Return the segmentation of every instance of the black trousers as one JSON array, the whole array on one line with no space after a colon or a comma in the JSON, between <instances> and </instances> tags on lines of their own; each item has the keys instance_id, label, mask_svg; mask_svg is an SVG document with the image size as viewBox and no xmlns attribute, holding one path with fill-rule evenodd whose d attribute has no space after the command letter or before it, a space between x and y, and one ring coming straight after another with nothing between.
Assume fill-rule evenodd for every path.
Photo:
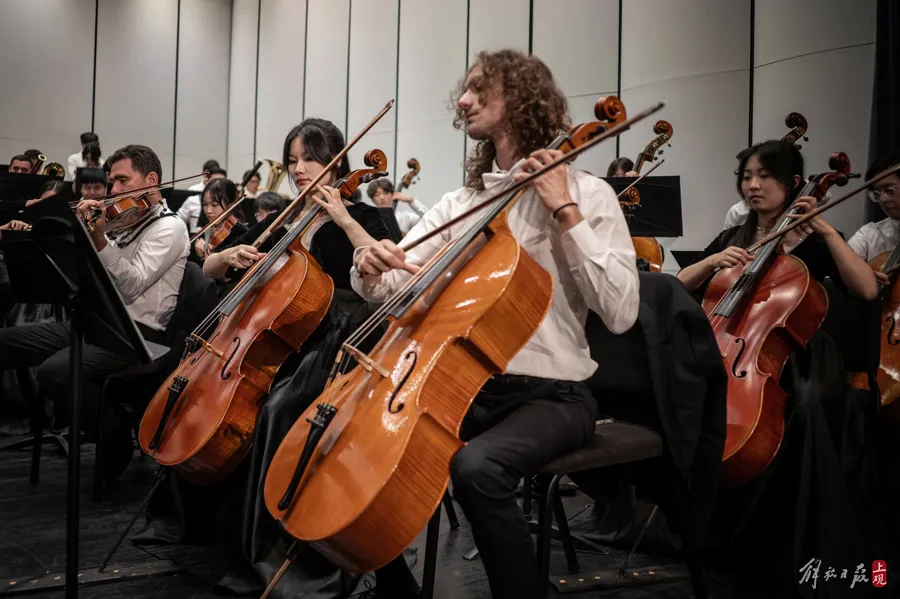
<instances>
[{"instance_id":1,"label":"black trousers","mask_svg":"<svg viewBox=\"0 0 900 599\"><path fill-rule=\"evenodd\" d=\"M71 410L70 357L71 336L69 323L43 323L0 329L0 363L5 368L25 368L38 366L37 377L41 394L54 402L57 418L63 417L67 421ZM136 363L136 358L119 354L85 343L83 351L83 373L85 381L82 397L82 410L83 430L91 437L97 432L95 427L99 410L102 386L107 376L126 369ZM140 326L142 334L151 341L160 342L164 334Z\"/></svg>"},{"instance_id":2,"label":"black trousers","mask_svg":"<svg viewBox=\"0 0 900 599\"><path fill-rule=\"evenodd\" d=\"M489 580L492 596L498 599L536 599L547 582L538 580L538 568L534 544L523 513L516 500L515 491L521 478L535 472L543 465L585 444L593 434L597 409L596 402L584 383L515 376L495 376L484 386L474 402L462 425L461 438L468 443L456 453L451 463L451 476L454 494L472 528L474 538ZM378 586L383 586L383 577L379 571ZM396 571L396 563L385 569Z\"/></svg>"}]
</instances>

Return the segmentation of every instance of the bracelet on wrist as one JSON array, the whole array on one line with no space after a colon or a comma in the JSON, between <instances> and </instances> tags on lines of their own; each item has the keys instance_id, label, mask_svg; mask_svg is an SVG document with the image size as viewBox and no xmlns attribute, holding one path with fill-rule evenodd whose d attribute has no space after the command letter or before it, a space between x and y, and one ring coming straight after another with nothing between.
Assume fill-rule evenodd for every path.
<instances>
[{"instance_id":1,"label":"bracelet on wrist","mask_svg":"<svg viewBox=\"0 0 900 599\"><path fill-rule=\"evenodd\" d=\"M552 212L552 218L556 218L558 213L564 209L568 207L574 206L578 206L576 202L569 202L559 207Z\"/></svg>"}]
</instances>

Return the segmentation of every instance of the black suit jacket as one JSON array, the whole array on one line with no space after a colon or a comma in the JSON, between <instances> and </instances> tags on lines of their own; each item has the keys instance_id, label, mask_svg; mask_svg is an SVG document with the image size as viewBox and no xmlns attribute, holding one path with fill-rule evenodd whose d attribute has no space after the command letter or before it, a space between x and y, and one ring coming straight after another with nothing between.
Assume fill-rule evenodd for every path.
<instances>
[{"instance_id":1,"label":"black suit jacket","mask_svg":"<svg viewBox=\"0 0 900 599\"><path fill-rule=\"evenodd\" d=\"M714 334L702 309L676 277L667 274L640 272L640 304L638 321L632 329L621 335L612 335L595 314L589 316L587 332L592 354L600 367L587 382L604 412L621 419L655 427L662 432L673 470L688 493L688 504L697 535L704 534L718 493L726 428L726 374Z\"/></svg>"}]
</instances>

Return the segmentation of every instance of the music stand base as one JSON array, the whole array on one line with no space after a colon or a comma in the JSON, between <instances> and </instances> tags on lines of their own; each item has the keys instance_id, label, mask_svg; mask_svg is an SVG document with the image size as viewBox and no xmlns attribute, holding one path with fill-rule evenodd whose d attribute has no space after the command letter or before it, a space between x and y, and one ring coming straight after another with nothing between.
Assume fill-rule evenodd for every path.
<instances>
[{"instance_id":1,"label":"music stand base","mask_svg":"<svg viewBox=\"0 0 900 599\"><path fill-rule=\"evenodd\" d=\"M112 583L121 581L142 579L165 575L170 575L184 571L184 567L180 566L169 560L153 560L148 562L132 563L109 566L105 572L101 573L96 569L86 570L78 573L78 586L81 587ZM0 597L62 589L66 587L66 575L62 572L51 572L40 576L0 579Z\"/></svg>"}]
</instances>

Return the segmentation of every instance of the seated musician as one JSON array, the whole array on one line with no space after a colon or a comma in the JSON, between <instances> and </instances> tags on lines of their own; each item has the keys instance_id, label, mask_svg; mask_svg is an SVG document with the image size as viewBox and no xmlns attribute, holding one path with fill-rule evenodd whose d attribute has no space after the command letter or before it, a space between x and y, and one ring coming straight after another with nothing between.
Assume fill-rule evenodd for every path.
<instances>
[{"instance_id":1,"label":"seated musician","mask_svg":"<svg viewBox=\"0 0 900 599\"><path fill-rule=\"evenodd\" d=\"M81 150L70 155L67 160L67 179L72 180L76 179L76 169L91 166L86 160L87 155L92 157L94 163L100 167L103 165L103 160L100 155L99 138L94 132L85 132L80 135ZM96 156L94 156L93 150L85 152L89 144L96 144Z\"/></svg>"},{"instance_id":2,"label":"seated musician","mask_svg":"<svg viewBox=\"0 0 900 599\"><path fill-rule=\"evenodd\" d=\"M164 331L174 311L188 251L188 239L183 225L160 204L161 196L157 190L147 194L153 207L129 221L108 223L104 214L95 222L91 237L100 258L126 304L129 313L146 339L158 343L164 343ZM0 361L6 368L40 366L37 375L41 393L54 403L57 421L68 419L71 390L69 375L69 348L71 341L68 323L46 323L0 329ZM104 432L96 429L102 383L109 375L127 368L136 363L134 358L85 343L83 354L83 370L85 382L83 393L84 429L90 439L101 433L109 444L110 468L124 468L131 456L132 444L129 427L120 422L115 413L104 414ZM108 160L113 181L113 194L159 184L162 172L160 162L155 152L146 146L130 145L116 151ZM84 200L78 204L78 213L84 217L93 208L103 209L103 201Z\"/></svg>"},{"instance_id":3,"label":"seated musician","mask_svg":"<svg viewBox=\"0 0 900 599\"><path fill-rule=\"evenodd\" d=\"M76 197L87 200L95 200L107 194L107 182L106 173L100 168L89 168L85 167L76 169L75 183L75 191Z\"/></svg>"},{"instance_id":4,"label":"seated musician","mask_svg":"<svg viewBox=\"0 0 900 599\"><path fill-rule=\"evenodd\" d=\"M867 196L878 205L888 217L878 222L865 224L851 238L848 243L855 253L868 263L883 253L890 252L900 243L900 175L894 173L873 185ZM875 160L866 173L867 180L883 171L900 164L900 152ZM876 271L876 278L885 283L889 282L889 276Z\"/></svg>"},{"instance_id":5,"label":"seated musician","mask_svg":"<svg viewBox=\"0 0 900 599\"><path fill-rule=\"evenodd\" d=\"M202 211L200 194L213 178L225 178L227 175L226 171L220 167L218 161L210 159L206 161L203 166L203 180L190 186L189 190L197 191L198 195L188 196L177 211L177 216L186 224L190 237L200 231L201 227L198 223Z\"/></svg>"},{"instance_id":6,"label":"seated musician","mask_svg":"<svg viewBox=\"0 0 900 599\"><path fill-rule=\"evenodd\" d=\"M607 177L635 177L639 175L634 170L634 164L632 160L626 157L619 157L612 161L609 166L607 172Z\"/></svg>"},{"instance_id":7,"label":"seated musician","mask_svg":"<svg viewBox=\"0 0 900 599\"><path fill-rule=\"evenodd\" d=\"M275 213L280 213L287 206L287 202L282 196L275 192L270 192L266 191L258 194L254 202L255 217L257 222L261 222L269 215Z\"/></svg>"},{"instance_id":8,"label":"seated musician","mask_svg":"<svg viewBox=\"0 0 900 599\"><path fill-rule=\"evenodd\" d=\"M236 505L227 506L240 513L227 518L229 527L239 522L244 547L237 549L267 583L284 559L284 548L278 542L282 537L280 528L265 507L263 492L264 477L275 451L296 420L323 389L330 367L341 344L370 314L370 307L351 289L350 272L355 247L369 246L389 236L377 209L360 201L346 202L331 185L351 171L349 160L345 158L318 183L317 191L307 197L304 211L318 205L324 209L299 240L334 283L335 291L326 316L298 352L290 357L281 368L259 412L252 449L238 473L222 483L230 489L241 487L241 492L223 493L220 499L223 504L234 498ZM345 146L344 136L336 125L324 119L307 118L289 132L284 143L283 158L293 190L297 192L306 188ZM245 270L266 254L288 232L284 226L278 227L258 249L252 245L278 216L279 211L270 213L229 248L214 252L204 261L203 270L207 277L238 279ZM318 555L318 563L306 558L296 562L277 589L286 596L301 596L300 589L317 588L329 567L335 580L344 575ZM156 521L143 537L146 542L171 542L172 537L189 534L188 530L159 532L171 524L166 517L166 506L151 506L150 516ZM203 489L185 484L181 494L203 493ZM184 522L190 527L204 515L188 515ZM226 587L236 572L219 583Z\"/></svg>"},{"instance_id":9,"label":"seated musician","mask_svg":"<svg viewBox=\"0 0 900 599\"><path fill-rule=\"evenodd\" d=\"M506 374L492 376L476 397L460 432L466 443L450 462L453 491L470 524L494 597L525 599L543 596L544 581L538 580L533 542L522 512L516 502L515 489L524 475L585 443L593 435L598 406L584 383L598 367L590 356L585 331L588 310L594 310L615 335L628 330L636 321L639 303L639 285L634 247L615 193L606 182L570 167L558 167L535 181L511 209L508 222L517 242L553 277L555 294L549 312L531 339L509 363ZM477 144L468 162L466 187L446 194L409 233L411 240L422 236L561 155L560 151L543 149L569 125L566 100L546 65L536 57L509 50L480 53L457 91L456 121ZM423 264L477 217L472 217L405 253L389 240L358 251L352 278L354 288L367 299L382 302L401 287ZM411 598L418 590L401 557L377 572L376 597Z\"/></svg>"},{"instance_id":10,"label":"seated musician","mask_svg":"<svg viewBox=\"0 0 900 599\"><path fill-rule=\"evenodd\" d=\"M9 172L12 173L27 174L31 172L32 164L31 160L26 154L17 154L10 159Z\"/></svg>"},{"instance_id":11,"label":"seated musician","mask_svg":"<svg viewBox=\"0 0 900 599\"><path fill-rule=\"evenodd\" d=\"M426 212L428 208L416 199L409 195L394 191L394 185L386 178L382 178L372 181L367 188L367 195L377 208L391 211L402 234L406 235L419 221ZM411 210L394 210L394 201L406 203Z\"/></svg>"},{"instance_id":12,"label":"seated musician","mask_svg":"<svg viewBox=\"0 0 900 599\"><path fill-rule=\"evenodd\" d=\"M203 237L198 238L194 243L191 259L196 259L201 265L208 256L211 250L209 246L213 237L228 228L229 232L223 240L213 247L228 248L247 232L240 205L231 212L229 217L221 224L207 230ZM236 200L237 191L234 182L221 177L212 179L201 194L203 211L210 223L220 217ZM234 224L229 222L233 216Z\"/></svg>"},{"instance_id":13,"label":"seated musician","mask_svg":"<svg viewBox=\"0 0 900 599\"><path fill-rule=\"evenodd\" d=\"M256 198L259 192L259 188L261 180L258 171L248 180L246 185L245 196L249 198ZM241 180L246 178L250 174L250 170L246 170Z\"/></svg>"},{"instance_id":14,"label":"seated musician","mask_svg":"<svg viewBox=\"0 0 900 599\"><path fill-rule=\"evenodd\" d=\"M866 554L859 544L860 530L851 499L853 490L843 478L843 464L853 463L856 458L844 436L858 425L858 415L846 384L838 351L829 335L820 329L803 350L795 351L784 368L779 384L788 394L784 410L785 428L783 441L773 462L758 477L743 485L721 491L712 526L717 535L715 557L737 569L732 574L745 585L775 584L779 592L797 592L800 568L813 556L827 564L856 563ZM745 265L754 258L746 249L771 231L793 200L804 212L816 208L815 197L796 197L801 189L804 173L803 157L794 145L783 141L768 141L751 147L738 154L737 190L751 208L745 224L722 231L693 263L677 274L688 290L701 296L715 271ZM877 292L876 279L867 264L857 256L822 215L784 235L782 249L803 261L815 281L831 277L838 286L864 298L873 299Z\"/></svg>"}]
</instances>

